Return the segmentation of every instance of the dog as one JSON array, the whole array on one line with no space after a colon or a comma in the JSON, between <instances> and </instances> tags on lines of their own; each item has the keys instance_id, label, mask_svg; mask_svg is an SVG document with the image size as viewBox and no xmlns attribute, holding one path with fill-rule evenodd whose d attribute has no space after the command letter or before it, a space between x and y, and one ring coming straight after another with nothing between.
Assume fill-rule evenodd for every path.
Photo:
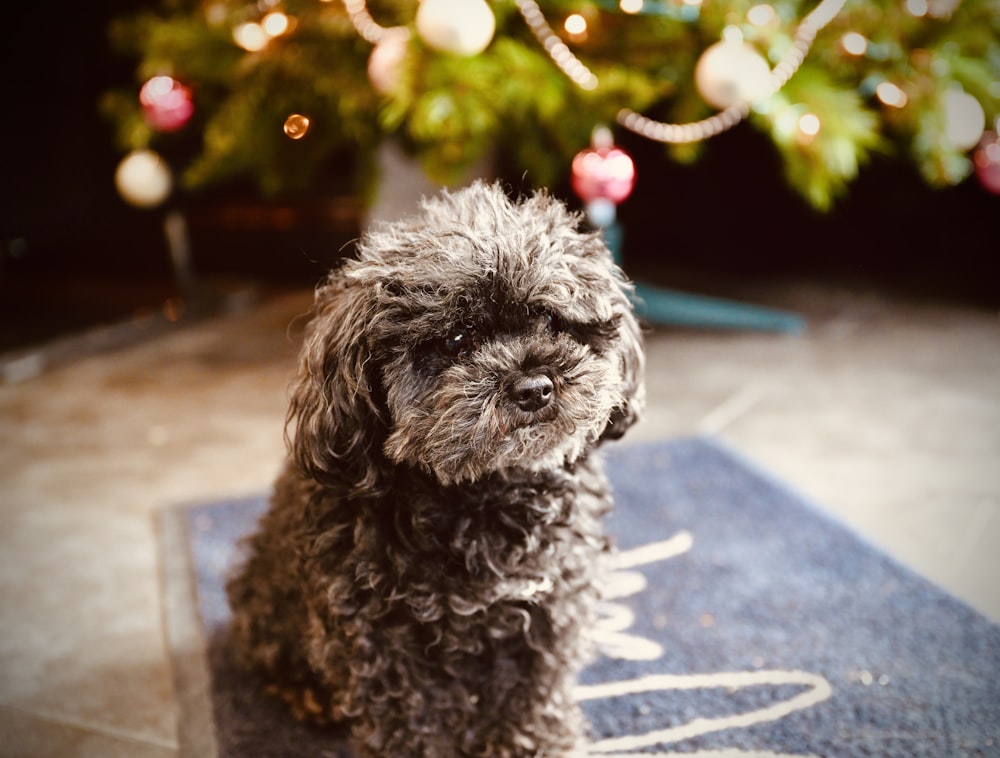
<instances>
[{"instance_id":1,"label":"dog","mask_svg":"<svg viewBox=\"0 0 1000 758\"><path fill-rule=\"evenodd\" d=\"M591 652L585 631L594 620L599 567L611 547L600 521L613 504L596 450L606 440L618 438L639 418L643 404L643 347L627 281L597 232L584 229L581 218L544 190L512 200L500 184L480 182L425 199L414 217L374 226L358 243L356 254L334 269L318 288L291 393L286 434L290 454L256 532L243 544L244 560L226 585L233 616L231 644L240 664L259 672L300 719L346 726L364 757L574 756L586 743L584 718L572 695L576 674Z\"/></svg>"}]
</instances>

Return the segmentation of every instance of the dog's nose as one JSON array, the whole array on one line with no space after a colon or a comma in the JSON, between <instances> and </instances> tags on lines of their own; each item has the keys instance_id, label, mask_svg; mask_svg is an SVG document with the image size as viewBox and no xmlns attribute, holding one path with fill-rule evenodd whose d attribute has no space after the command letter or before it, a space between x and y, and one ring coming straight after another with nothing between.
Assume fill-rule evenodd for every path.
<instances>
[{"instance_id":1,"label":"dog's nose","mask_svg":"<svg viewBox=\"0 0 1000 758\"><path fill-rule=\"evenodd\" d=\"M527 412L536 412L547 406L552 400L554 393L554 385L550 377L543 373L521 377L509 387L509 395L518 407Z\"/></svg>"}]
</instances>

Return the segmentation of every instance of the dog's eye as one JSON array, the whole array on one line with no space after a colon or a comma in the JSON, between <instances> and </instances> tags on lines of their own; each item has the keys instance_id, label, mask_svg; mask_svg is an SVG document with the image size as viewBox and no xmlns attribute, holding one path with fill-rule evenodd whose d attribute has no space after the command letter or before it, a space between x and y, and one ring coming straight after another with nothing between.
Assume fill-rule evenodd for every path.
<instances>
[{"instance_id":1,"label":"dog's eye","mask_svg":"<svg viewBox=\"0 0 1000 758\"><path fill-rule=\"evenodd\" d=\"M557 314L550 312L545 312L543 315L545 327L551 332L555 334L561 334L568 333L572 336L576 336L574 333L574 324L562 318Z\"/></svg>"},{"instance_id":2,"label":"dog's eye","mask_svg":"<svg viewBox=\"0 0 1000 758\"><path fill-rule=\"evenodd\" d=\"M532 312L531 316L535 324L540 324L543 329L554 330L557 328L557 320L553 313L547 310L541 309L537 309Z\"/></svg>"},{"instance_id":3,"label":"dog's eye","mask_svg":"<svg viewBox=\"0 0 1000 758\"><path fill-rule=\"evenodd\" d=\"M442 346L446 354L456 356L466 353L472 347L472 337L468 331L460 330L451 334L442 341Z\"/></svg>"},{"instance_id":4,"label":"dog's eye","mask_svg":"<svg viewBox=\"0 0 1000 758\"><path fill-rule=\"evenodd\" d=\"M584 322L568 320L554 314L548 314L547 328L556 334L564 334L576 341L589 347L599 353L604 352L616 338L618 326L618 318L613 319Z\"/></svg>"}]
</instances>

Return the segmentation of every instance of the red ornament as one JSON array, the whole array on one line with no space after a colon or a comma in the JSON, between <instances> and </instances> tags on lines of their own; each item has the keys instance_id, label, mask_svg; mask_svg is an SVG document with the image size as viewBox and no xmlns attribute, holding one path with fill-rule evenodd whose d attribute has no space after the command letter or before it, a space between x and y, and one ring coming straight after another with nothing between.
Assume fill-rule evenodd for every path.
<instances>
[{"instance_id":1,"label":"red ornament","mask_svg":"<svg viewBox=\"0 0 1000 758\"><path fill-rule=\"evenodd\" d=\"M184 126L190 119L194 111L191 89L169 76L161 75L150 78L140 90L139 97L146 120L156 129L166 132L176 131Z\"/></svg>"},{"instance_id":2,"label":"red ornament","mask_svg":"<svg viewBox=\"0 0 1000 758\"><path fill-rule=\"evenodd\" d=\"M1000 194L1000 135L987 131L973 157L976 175L981 185L987 190L995 194Z\"/></svg>"},{"instance_id":3,"label":"red ornament","mask_svg":"<svg viewBox=\"0 0 1000 758\"><path fill-rule=\"evenodd\" d=\"M636 172L634 162L626 152L616 147L603 146L581 150L574 158L571 165L572 181L572 188L581 199L588 202L598 199L607 199L617 204L626 199L634 188Z\"/></svg>"}]
</instances>

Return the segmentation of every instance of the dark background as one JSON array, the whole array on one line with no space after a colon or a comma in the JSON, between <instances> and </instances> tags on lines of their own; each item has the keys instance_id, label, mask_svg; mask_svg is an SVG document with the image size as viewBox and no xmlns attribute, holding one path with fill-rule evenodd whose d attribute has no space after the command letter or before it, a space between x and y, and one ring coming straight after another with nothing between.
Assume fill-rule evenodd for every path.
<instances>
[{"instance_id":1,"label":"dark background","mask_svg":"<svg viewBox=\"0 0 1000 758\"><path fill-rule=\"evenodd\" d=\"M954 188L931 190L908 163L889 157L876 159L831 214L818 215L785 186L774 150L765 138L742 126L713 140L704 159L689 168L668 162L661 147L625 133L618 139L636 160L640 177L634 195L618 209L626 234L625 265L630 274L665 284L693 284L710 294L729 289L732 282L807 280L892 291L906 297L958 300L975 307L1000 307L1000 281L996 274L1000 198L984 191L973 178ZM10 42L2 48L5 77L0 216L0 352L157 308L177 292L162 231L163 209L144 211L125 205L114 188L113 172L121 156L114 148L111 127L97 111L100 94L113 86L133 84L133 61L118 57L108 48L106 31L109 19L145 5L135 0L117 0L100 3L16 3L6 10ZM178 202L189 214L196 271L202 276L293 287L311 286L357 232L356 205L349 196L336 194L337 177L332 177L333 196L262 206L242 187L234 186ZM576 203L565 184L555 191Z\"/></svg>"}]
</instances>

